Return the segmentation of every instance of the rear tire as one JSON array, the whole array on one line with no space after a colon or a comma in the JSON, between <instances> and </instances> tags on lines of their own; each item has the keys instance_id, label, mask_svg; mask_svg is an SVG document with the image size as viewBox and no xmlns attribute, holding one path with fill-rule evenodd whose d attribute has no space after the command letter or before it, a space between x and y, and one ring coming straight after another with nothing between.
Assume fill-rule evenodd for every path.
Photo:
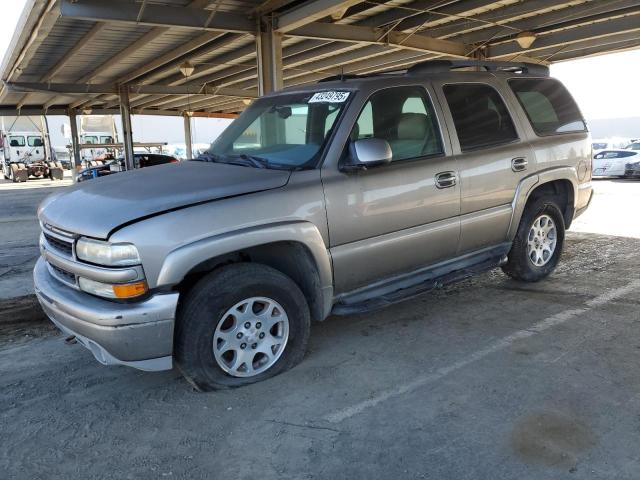
<instances>
[{"instance_id":1,"label":"rear tire","mask_svg":"<svg viewBox=\"0 0 640 480\"><path fill-rule=\"evenodd\" d=\"M310 312L304 296L297 285L288 277L277 270L261 264L243 263L223 267L205 276L188 292L179 310L176 326L174 360L184 376L197 390L204 391L237 387L261 381L286 371L301 361L305 353L310 332Z\"/></svg>"},{"instance_id":2,"label":"rear tire","mask_svg":"<svg viewBox=\"0 0 640 480\"><path fill-rule=\"evenodd\" d=\"M10 164L10 178L14 183L18 183L19 180L18 179L16 175L18 168L18 166L14 164Z\"/></svg>"},{"instance_id":3,"label":"rear tire","mask_svg":"<svg viewBox=\"0 0 640 480\"><path fill-rule=\"evenodd\" d=\"M539 198L533 200L525 209L508 257L507 263L502 266L502 270L509 276L519 281L536 282L550 275L555 269L559 261L563 247L565 234L565 223L556 199L552 198Z\"/></svg>"}]
</instances>

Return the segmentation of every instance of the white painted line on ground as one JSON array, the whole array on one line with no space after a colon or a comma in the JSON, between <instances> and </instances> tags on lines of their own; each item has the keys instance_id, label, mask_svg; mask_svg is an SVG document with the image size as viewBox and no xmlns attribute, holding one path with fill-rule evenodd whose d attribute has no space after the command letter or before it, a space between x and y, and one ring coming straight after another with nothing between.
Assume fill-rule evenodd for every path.
<instances>
[{"instance_id":1,"label":"white painted line on ground","mask_svg":"<svg viewBox=\"0 0 640 480\"><path fill-rule=\"evenodd\" d=\"M640 288L640 280L636 280L624 286L608 291L586 302L585 307L566 310L546 318L530 327L513 333L474 353L450 365L441 368L429 374L424 375L409 383L382 392L374 397L348 407L344 408L325 416L325 420L334 423L339 423L381 403L393 398L410 392L441 379L453 372L482 359L491 354L508 348L515 342L532 336L566 322L571 319L610 302Z\"/></svg>"}]
</instances>

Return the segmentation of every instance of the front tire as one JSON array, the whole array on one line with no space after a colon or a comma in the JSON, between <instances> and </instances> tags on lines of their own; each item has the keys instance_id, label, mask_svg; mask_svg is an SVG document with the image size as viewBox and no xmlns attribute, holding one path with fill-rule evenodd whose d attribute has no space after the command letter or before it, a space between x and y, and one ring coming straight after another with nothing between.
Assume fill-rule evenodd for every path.
<instances>
[{"instance_id":1,"label":"front tire","mask_svg":"<svg viewBox=\"0 0 640 480\"><path fill-rule=\"evenodd\" d=\"M310 332L310 312L304 296L297 285L288 276L266 265L243 263L223 267L203 277L187 294L179 310L176 327L175 342L175 362L185 377L197 390L206 391L243 386L270 378L291 368L301 361L305 353Z\"/></svg>"},{"instance_id":2,"label":"front tire","mask_svg":"<svg viewBox=\"0 0 640 480\"><path fill-rule=\"evenodd\" d=\"M516 280L528 282L536 282L550 275L555 269L559 261L563 247L565 234L565 225L563 217L555 199L538 198L532 201L525 209L508 257L507 263L502 266L502 270L508 275Z\"/></svg>"}]
</instances>

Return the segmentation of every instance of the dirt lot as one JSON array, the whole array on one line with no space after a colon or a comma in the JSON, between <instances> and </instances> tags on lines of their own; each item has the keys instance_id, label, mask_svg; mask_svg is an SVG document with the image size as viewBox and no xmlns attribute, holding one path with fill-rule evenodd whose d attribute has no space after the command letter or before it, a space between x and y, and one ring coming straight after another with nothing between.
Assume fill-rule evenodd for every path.
<instances>
[{"instance_id":1,"label":"dirt lot","mask_svg":"<svg viewBox=\"0 0 640 480\"><path fill-rule=\"evenodd\" d=\"M203 394L193 392L177 372L145 373L121 367L102 367L81 346L65 346L61 337L34 324L29 331L5 331L0 340L0 478L92 478L367 479L634 479L640 478L640 223L635 212L640 204L640 181L597 181L593 206L576 224L568 239L562 264L552 277L538 284L520 285L496 271L369 315L334 318L313 327L309 355L299 367L270 381L237 390Z\"/></svg>"}]
</instances>

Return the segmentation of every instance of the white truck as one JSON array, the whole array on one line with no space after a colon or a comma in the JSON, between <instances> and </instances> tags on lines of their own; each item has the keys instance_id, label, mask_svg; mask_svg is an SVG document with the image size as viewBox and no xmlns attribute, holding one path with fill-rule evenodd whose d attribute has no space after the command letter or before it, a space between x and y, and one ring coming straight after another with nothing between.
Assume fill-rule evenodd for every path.
<instances>
[{"instance_id":1,"label":"white truck","mask_svg":"<svg viewBox=\"0 0 640 480\"><path fill-rule=\"evenodd\" d=\"M48 146L48 133L46 125L46 121L43 117L22 116L18 117L1 117L0 122L0 144L2 164L2 172L5 179L9 179L15 182L26 182L30 177L41 178L48 177L52 179L62 179L63 175L62 166L59 162L52 162Z\"/></svg>"},{"instance_id":2,"label":"white truck","mask_svg":"<svg viewBox=\"0 0 640 480\"><path fill-rule=\"evenodd\" d=\"M118 143L117 132L114 117L111 115L83 115L80 121L79 140L82 147L80 152L82 167L86 168L89 162L97 160L103 160L107 158L112 158L115 154L113 147L104 147L100 145L113 145ZM91 146L96 144L96 148Z\"/></svg>"}]
</instances>

